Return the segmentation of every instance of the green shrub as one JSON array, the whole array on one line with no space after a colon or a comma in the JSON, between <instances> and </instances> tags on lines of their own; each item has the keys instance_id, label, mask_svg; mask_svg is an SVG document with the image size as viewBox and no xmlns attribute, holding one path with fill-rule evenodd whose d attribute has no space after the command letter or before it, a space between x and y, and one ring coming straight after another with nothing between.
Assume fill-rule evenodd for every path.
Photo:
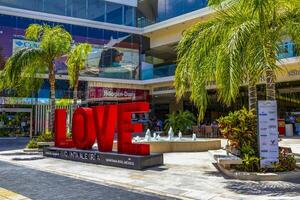
<instances>
[{"instance_id":1,"label":"green shrub","mask_svg":"<svg viewBox=\"0 0 300 200\"><path fill-rule=\"evenodd\" d=\"M196 123L196 119L194 115L191 112L187 111L179 111L178 113L174 112L167 115L168 118L167 118L165 126L165 131L168 131L170 127L172 127L174 132L176 133L180 131L184 134L188 133L189 127L190 129L192 125Z\"/></svg>"},{"instance_id":2,"label":"green shrub","mask_svg":"<svg viewBox=\"0 0 300 200\"><path fill-rule=\"evenodd\" d=\"M241 153L242 159L246 155L258 156L257 135L257 118L253 111L249 111L245 108L234 112L230 112L228 116L222 117L217 120L218 122L221 133L224 137L228 139L229 145L238 149Z\"/></svg>"},{"instance_id":3,"label":"green shrub","mask_svg":"<svg viewBox=\"0 0 300 200\"><path fill-rule=\"evenodd\" d=\"M260 158L256 156L245 154L243 159L243 163L240 169L243 171L250 172L259 172L261 170L260 167Z\"/></svg>"},{"instance_id":4,"label":"green shrub","mask_svg":"<svg viewBox=\"0 0 300 200\"><path fill-rule=\"evenodd\" d=\"M47 130L46 131L45 133L38 136L37 141L38 142L52 142L53 140L53 138L52 133Z\"/></svg>"},{"instance_id":5,"label":"green shrub","mask_svg":"<svg viewBox=\"0 0 300 200\"><path fill-rule=\"evenodd\" d=\"M234 112L230 112L228 116L222 117L217 120L218 122L221 133L224 137L228 139L228 143L231 147L235 148L240 152L240 156L244 163L236 168L242 171L252 172L256 172L261 171L260 166L260 160L258 151L257 136L257 118L253 111L249 111L245 108L242 109Z\"/></svg>"},{"instance_id":6,"label":"green shrub","mask_svg":"<svg viewBox=\"0 0 300 200\"><path fill-rule=\"evenodd\" d=\"M27 145L26 147L29 149L33 149L38 148L37 141L35 139L31 139Z\"/></svg>"},{"instance_id":7,"label":"green shrub","mask_svg":"<svg viewBox=\"0 0 300 200\"><path fill-rule=\"evenodd\" d=\"M291 171L296 168L296 161L293 155L287 151L283 148L280 149L279 159L278 163L274 164L274 168L266 169L260 168L260 161L258 149L257 138L257 117L253 112L243 108L241 110L229 113L229 115L218 119L219 127L221 132L224 137L228 139L230 146L238 149L240 153L240 156L243 161L243 164L239 166L236 166L236 169L243 171L252 172L263 172L270 171L274 172Z\"/></svg>"},{"instance_id":8,"label":"green shrub","mask_svg":"<svg viewBox=\"0 0 300 200\"><path fill-rule=\"evenodd\" d=\"M296 167L296 160L293 154L288 152L283 148L281 148L279 154L279 162L275 164L274 163L275 171L281 172L284 171L291 171L295 169Z\"/></svg>"},{"instance_id":9,"label":"green shrub","mask_svg":"<svg viewBox=\"0 0 300 200\"><path fill-rule=\"evenodd\" d=\"M2 131L0 128L0 137L8 137L9 136L9 132L6 130L2 129Z\"/></svg>"}]
</instances>

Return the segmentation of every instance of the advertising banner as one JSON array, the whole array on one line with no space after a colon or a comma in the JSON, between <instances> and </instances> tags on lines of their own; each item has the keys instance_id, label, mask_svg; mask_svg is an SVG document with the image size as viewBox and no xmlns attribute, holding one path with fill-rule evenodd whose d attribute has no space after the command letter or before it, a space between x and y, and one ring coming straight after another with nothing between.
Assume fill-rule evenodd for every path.
<instances>
[{"instance_id":1,"label":"advertising banner","mask_svg":"<svg viewBox=\"0 0 300 200\"><path fill-rule=\"evenodd\" d=\"M80 76L87 76L107 78L130 79L139 79L139 69L138 71L139 63L139 50L134 48L114 47L116 45L129 38L130 38L130 35L116 39L111 38L109 42L104 45L92 44L92 52L88 56L86 64L85 69L80 72ZM37 42L30 41L22 39L13 39L13 53L14 53L25 47L38 48L40 44ZM57 74L67 74L67 70L66 61L67 57L63 56L55 61L55 68Z\"/></svg>"},{"instance_id":2,"label":"advertising banner","mask_svg":"<svg viewBox=\"0 0 300 200\"><path fill-rule=\"evenodd\" d=\"M279 151L278 140L278 131L277 108L277 102L275 101L258 101L258 133L259 151L260 157L261 159L260 164L262 168L268 167L272 167L272 164L278 162Z\"/></svg>"}]
</instances>

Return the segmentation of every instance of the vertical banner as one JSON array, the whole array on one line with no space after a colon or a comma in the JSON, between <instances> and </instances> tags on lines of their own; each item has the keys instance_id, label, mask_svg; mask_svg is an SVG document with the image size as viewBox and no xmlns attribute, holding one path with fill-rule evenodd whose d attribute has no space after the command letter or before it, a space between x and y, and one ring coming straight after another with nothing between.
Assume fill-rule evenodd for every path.
<instances>
[{"instance_id":1,"label":"vertical banner","mask_svg":"<svg viewBox=\"0 0 300 200\"><path fill-rule=\"evenodd\" d=\"M279 151L278 140L278 131L277 108L277 102L275 101L258 101L258 135L259 149L260 159L261 157L260 166L263 168L270 167L268 168L272 167L272 164L278 162Z\"/></svg>"}]
</instances>

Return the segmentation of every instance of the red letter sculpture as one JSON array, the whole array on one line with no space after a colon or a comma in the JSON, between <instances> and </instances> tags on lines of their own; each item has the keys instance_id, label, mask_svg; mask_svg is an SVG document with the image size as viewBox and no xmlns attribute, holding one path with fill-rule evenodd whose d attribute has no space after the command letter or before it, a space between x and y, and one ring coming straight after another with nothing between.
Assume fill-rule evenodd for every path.
<instances>
[{"instance_id":1,"label":"red letter sculpture","mask_svg":"<svg viewBox=\"0 0 300 200\"><path fill-rule=\"evenodd\" d=\"M55 112L55 122L54 120L55 126L55 146L57 147L66 148L70 148L74 147L74 145L72 139L67 139L66 136L67 131L66 126L66 120L67 114L65 109L56 109Z\"/></svg>"},{"instance_id":2,"label":"red letter sculpture","mask_svg":"<svg viewBox=\"0 0 300 200\"><path fill-rule=\"evenodd\" d=\"M149 155L150 153L150 146L146 144L132 144L132 132L142 132L142 125L140 124L132 124L132 113L141 113L148 112L149 110L149 104L145 102L138 102L136 103L127 103L118 105L118 153L137 155Z\"/></svg>"},{"instance_id":3,"label":"red letter sculpture","mask_svg":"<svg viewBox=\"0 0 300 200\"><path fill-rule=\"evenodd\" d=\"M96 137L95 125L94 121L93 110L90 108L79 108L74 112L73 116L72 129L72 135L74 144L76 148L80 149L84 149L86 150L91 149L95 141Z\"/></svg>"},{"instance_id":4,"label":"red letter sculpture","mask_svg":"<svg viewBox=\"0 0 300 200\"><path fill-rule=\"evenodd\" d=\"M93 107L94 115L94 117L96 124L95 124L97 136L98 150L104 152L111 152L113 147L114 135L116 125L117 115L117 105L109 105L105 106L101 106Z\"/></svg>"}]
</instances>

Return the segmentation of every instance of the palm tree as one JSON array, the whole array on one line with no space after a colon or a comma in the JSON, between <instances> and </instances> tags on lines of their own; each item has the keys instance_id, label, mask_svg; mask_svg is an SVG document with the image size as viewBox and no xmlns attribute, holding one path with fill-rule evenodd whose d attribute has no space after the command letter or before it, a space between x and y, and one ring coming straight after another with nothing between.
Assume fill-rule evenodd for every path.
<instances>
[{"instance_id":1,"label":"palm tree","mask_svg":"<svg viewBox=\"0 0 300 200\"><path fill-rule=\"evenodd\" d=\"M180 98L188 91L191 93L190 98L199 109L199 118L203 117L208 103L206 90L207 84L213 81L216 85L218 90L218 99L228 105L234 102L239 92L240 86L244 85L248 85L249 100L249 108L255 108L256 102L256 85L262 75L266 76L267 87L266 91L268 100L275 99L275 81L274 70L278 69L277 61L279 61L277 57L283 37L289 37L295 42L296 46L300 47L300 40L298 36L300 32L300 7L299 0L209 0L209 4L215 8L216 14L214 18L206 22L197 24L185 32L183 37L178 46L178 64L175 76L175 85L177 93L177 97Z\"/></svg>"},{"instance_id":2,"label":"palm tree","mask_svg":"<svg viewBox=\"0 0 300 200\"><path fill-rule=\"evenodd\" d=\"M39 42L40 44L38 48L32 48L30 47L21 49L12 55L8 60L5 66L4 73L4 82L3 87L16 89L21 95L28 95L34 90L38 90L43 82L41 75L42 74L48 73L50 86L50 116L49 131L53 133L53 128L55 105L55 60L60 57L69 52L71 45L72 37L65 29L60 26L51 27L47 25L32 24L25 30L25 38L28 40Z\"/></svg>"},{"instance_id":3,"label":"palm tree","mask_svg":"<svg viewBox=\"0 0 300 200\"><path fill-rule=\"evenodd\" d=\"M77 108L78 90L79 76L79 72L84 69L86 61L88 57L88 54L92 51L92 47L90 44L84 43L85 44L80 44L78 45L73 49L71 51L68 55L67 63L68 75L70 83L70 86L73 87L73 109Z\"/></svg>"}]
</instances>

